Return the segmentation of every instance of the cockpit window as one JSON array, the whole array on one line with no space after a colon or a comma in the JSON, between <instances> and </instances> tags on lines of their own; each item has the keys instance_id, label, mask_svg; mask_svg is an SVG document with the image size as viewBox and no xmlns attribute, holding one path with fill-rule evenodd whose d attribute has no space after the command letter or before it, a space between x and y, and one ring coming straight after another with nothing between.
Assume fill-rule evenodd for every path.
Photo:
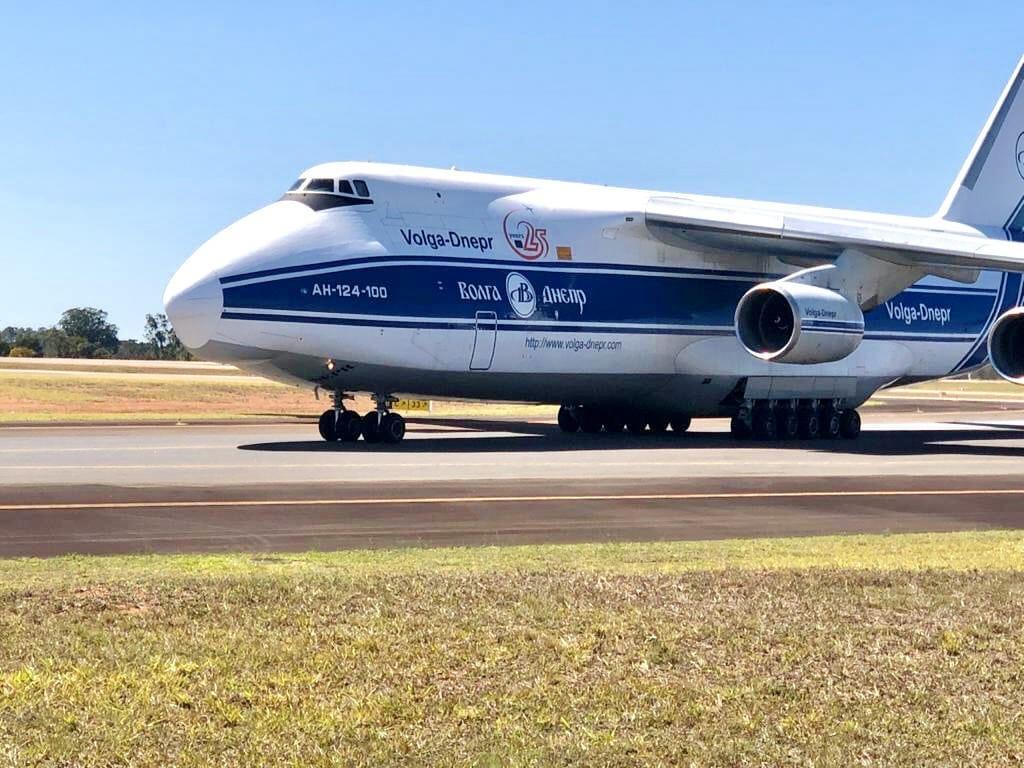
<instances>
[{"instance_id":1,"label":"cockpit window","mask_svg":"<svg viewBox=\"0 0 1024 768\"><path fill-rule=\"evenodd\" d=\"M316 211L353 206L360 207L374 204L365 180L302 177L283 195L282 199L299 202Z\"/></svg>"}]
</instances>

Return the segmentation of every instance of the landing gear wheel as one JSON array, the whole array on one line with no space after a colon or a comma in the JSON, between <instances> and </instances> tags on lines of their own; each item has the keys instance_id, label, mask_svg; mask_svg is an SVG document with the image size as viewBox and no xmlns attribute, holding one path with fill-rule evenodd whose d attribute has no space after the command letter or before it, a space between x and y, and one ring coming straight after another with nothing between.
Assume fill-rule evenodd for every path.
<instances>
[{"instance_id":1,"label":"landing gear wheel","mask_svg":"<svg viewBox=\"0 0 1024 768\"><path fill-rule=\"evenodd\" d=\"M607 433L612 434L621 434L625 426L625 421L620 413L613 409L611 409L604 414L604 428Z\"/></svg>"},{"instance_id":2,"label":"landing gear wheel","mask_svg":"<svg viewBox=\"0 0 1024 768\"><path fill-rule=\"evenodd\" d=\"M803 439L816 439L820 437L821 427L821 423L816 409L808 409L801 412L799 416L799 436Z\"/></svg>"},{"instance_id":3,"label":"landing gear wheel","mask_svg":"<svg viewBox=\"0 0 1024 768\"><path fill-rule=\"evenodd\" d=\"M646 431L647 425L646 417L633 415L629 417L626 422L626 427L629 433L633 435L642 435Z\"/></svg>"},{"instance_id":4,"label":"landing gear wheel","mask_svg":"<svg viewBox=\"0 0 1024 768\"><path fill-rule=\"evenodd\" d=\"M730 432L732 437L736 439L746 439L752 436L751 428L745 420L737 417L732 417L730 424Z\"/></svg>"},{"instance_id":5,"label":"landing gear wheel","mask_svg":"<svg viewBox=\"0 0 1024 768\"><path fill-rule=\"evenodd\" d=\"M777 430L778 424L774 413L770 410L764 410L754 415L753 431L756 438L760 440L774 440L777 436Z\"/></svg>"},{"instance_id":6,"label":"landing gear wheel","mask_svg":"<svg viewBox=\"0 0 1024 768\"><path fill-rule=\"evenodd\" d=\"M400 414L391 412L386 414L380 419L378 431L379 435L379 439L388 444L397 444L403 440L406 430L406 426L404 418Z\"/></svg>"},{"instance_id":7,"label":"landing gear wheel","mask_svg":"<svg viewBox=\"0 0 1024 768\"><path fill-rule=\"evenodd\" d=\"M581 407L580 421L582 432L589 434L596 434L601 431L603 424L602 414L598 409L591 407Z\"/></svg>"},{"instance_id":8,"label":"landing gear wheel","mask_svg":"<svg viewBox=\"0 0 1024 768\"><path fill-rule=\"evenodd\" d=\"M672 417L670 420L671 428L674 433L683 433L687 431L691 425L691 418L688 416L677 416Z\"/></svg>"},{"instance_id":9,"label":"landing gear wheel","mask_svg":"<svg viewBox=\"0 0 1024 768\"><path fill-rule=\"evenodd\" d=\"M791 440L797 438L800 432L800 421L796 412L792 409L787 407L779 410L776 417L777 425L777 435L779 439L786 440Z\"/></svg>"},{"instance_id":10,"label":"landing gear wheel","mask_svg":"<svg viewBox=\"0 0 1024 768\"><path fill-rule=\"evenodd\" d=\"M733 438L742 440L751 437L751 429L747 422L737 417L732 417L730 421L730 433Z\"/></svg>"},{"instance_id":11,"label":"landing gear wheel","mask_svg":"<svg viewBox=\"0 0 1024 768\"><path fill-rule=\"evenodd\" d=\"M649 421L649 427L652 434L659 435L663 435L667 432L669 424L669 416L658 415L650 418Z\"/></svg>"},{"instance_id":12,"label":"landing gear wheel","mask_svg":"<svg viewBox=\"0 0 1024 768\"><path fill-rule=\"evenodd\" d=\"M361 420L362 436L367 443L377 443L381 441L380 419L380 415L376 410L365 415Z\"/></svg>"},{"instance_id":13,"label":"landing gear wheel","mask_svg":"<svg viewBox=\"0 0 1024 768\"><path fill-rule=\"evenodd\" d=\"M344 411L338 416L335 429L338 440L345 442L351 442L356 441L360 437L362 426L362 420L358 413L351 411Z\"/></svg>"},{"instance_id":14,"label":"landing gear wheel","mask_svg":"<svg viewBox=\"0 0 1024 768\"><path fill-rule=\"evenodd\" d=\"M576 433L580 428L580 421L577 417L572 408L565 406L559 407L557 419L559 427L563 432L570 433Z\"/></svg>"},{"instance_id":15,"label":"landing gear wheel","mask_svg":"<svg viewBox=\"0 0 1024 768\"><path fill-rule=\"evenodd\" d=\"M821 426L821 435L826 438L830 439L834 439L839 437L841 433L841 425L839 413L833 407L827 407L822 410L820 418Z\"/></svg>"},{"instance_id":16,"label":"landing gear wheel","mask_svg":"<svg viewBox=\"0 0 1024 768\"><path fill-rule=\"evenodd\" d=\"M339 439L337 428L337 412L332 409L323 412L319 418L318 426L320 435L325 441L334 442Z\"/></svg>"},{"instance_id":17,"label":"landing gear wheel","mask_svg":"<svg viewBox=\"0 0 1024 768\"><path fill-rule=\"evenodd\" d=\"M840 422L840 433L843 438L848 439L853 439L859 436L861 429L861 419L858 412L854 409L846 409L841 414L839 418Z\"/></svg>"}]
</instances>

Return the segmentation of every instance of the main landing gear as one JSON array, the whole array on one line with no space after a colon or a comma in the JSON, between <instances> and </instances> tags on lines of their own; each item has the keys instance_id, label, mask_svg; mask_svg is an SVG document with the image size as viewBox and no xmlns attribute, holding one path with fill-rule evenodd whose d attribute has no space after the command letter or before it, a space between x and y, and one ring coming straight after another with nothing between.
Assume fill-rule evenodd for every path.
<instances>
[{"instance_id":1,"label":"main landing gear","mask_svg":"<svg viewBox=\"0 0 1024 768\"><path fill-rule=\"evenodd\" d=\"M737 439L782 440L836 438L854 439L859 436L861 429L860 414L854 409L844 407L843 400L748 400L741 405L731 420L731 434ZM564 433L596 433L620 434L625 431L632 435L665 435L671 427L672 433L679 434L688 430L691 423L690 416L660 412L650 412L582 405L577 406L563 405L558 410L558 425Z\"/></svg>"},{"instance_id":2,"label":"main landing gear","mask_svg":"<svg viewBox=\"0 0 1024 768\"><path fill-rule=\"evenodd\" d=\"M368 443L398 444L404 438L406 430L405 420L401 415L390 410L397 399L385 394L374 394L372 398L377 408L363 416L353 411L346 410L343 401L348 396L337 390L333 394L333 408L321 414L318 427L321 437L328 442L355 442L361 437Z\"/></svg>"},{"instance_id":3,"label":"main landing gear","mask_svg":"<svg viewBox=\"0 0 1024 768\"><path fill-rule=\"evenodd\" d=\"M610 407L606 408L594 406L570 406L562 405L558 412L558 425L563 432L574 433L581 431L590 434L603 432L611 434L621 434L624 430L633 435L651 434L656 435L665 435L670 427L673 433L682 433L688 430L691 420L688 415L659 412L648 412Z\"/></svg>"},{"instance_id":4,"label":"main landing gear","mask_svg":"<svg viewBox=\"0 0 1024 768\"><path fill-rule=\"evenodd\" d=\"M820 438L834 439L838 438L853 439L859 436L861 429L860 415L855 409L843 407L842 402L837 400L760 400L744 402L731 420L731 434L737 439L755 438L761 440L815 439Z\"/></svg>"}]
</instances>

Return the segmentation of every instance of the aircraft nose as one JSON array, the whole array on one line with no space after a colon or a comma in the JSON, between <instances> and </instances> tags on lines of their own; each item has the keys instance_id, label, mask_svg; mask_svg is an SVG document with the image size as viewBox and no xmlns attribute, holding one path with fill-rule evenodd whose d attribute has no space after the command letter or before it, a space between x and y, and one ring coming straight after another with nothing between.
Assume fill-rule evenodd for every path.
<instances>
[{"instance_id":1,"label":"aircraft nose","mask_svg":"<svg viewBox=\"0 0 1024 768\"><path fill-rule=\"evenodd\" d=\"M323 234L308 226L317 213L304 204L289 200L274 202L240 219L214 235L195 251L172 278L164 294L165 311L179 338L185 346L194 351L206 345L216 334L223 309L224 300L219 276L257 270L294 251L304 251L321 242Z\"/></svg>"},{"instance_id":2,"label":"aircraft nose","mask_svg":"<svg viewBox=\"0 0 1024 768\"><path fill-rule=\"evenodd\" d=\"M213 271L203 267L192 257L180 268L168 284L163 299L166 314L178 337L185 346L194 351L202 347L212 338L223 309L223 294L218 277Z\"/></svg>"}]
</instances>

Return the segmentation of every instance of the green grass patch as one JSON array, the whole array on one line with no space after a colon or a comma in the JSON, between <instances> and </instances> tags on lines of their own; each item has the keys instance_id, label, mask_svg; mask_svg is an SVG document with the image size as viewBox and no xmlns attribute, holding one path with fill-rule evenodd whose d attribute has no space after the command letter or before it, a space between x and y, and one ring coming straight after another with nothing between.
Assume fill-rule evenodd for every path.
<instances>
[{"instance_id":1,"label":"green grass patch","mask_svg":"<svg viewBox=\"0 0 1024 768\"><path fill-rule=\"evenodd\" d=\"M1024 684L1024 535L1008 531L936 535L864 536L749 541L378 551L291 555L163 556L0 560L0 765L466 765L847 765L854 763L897 765L1011 764L1024 753L1020 708Z\"/></svg>"}]
</instances>

